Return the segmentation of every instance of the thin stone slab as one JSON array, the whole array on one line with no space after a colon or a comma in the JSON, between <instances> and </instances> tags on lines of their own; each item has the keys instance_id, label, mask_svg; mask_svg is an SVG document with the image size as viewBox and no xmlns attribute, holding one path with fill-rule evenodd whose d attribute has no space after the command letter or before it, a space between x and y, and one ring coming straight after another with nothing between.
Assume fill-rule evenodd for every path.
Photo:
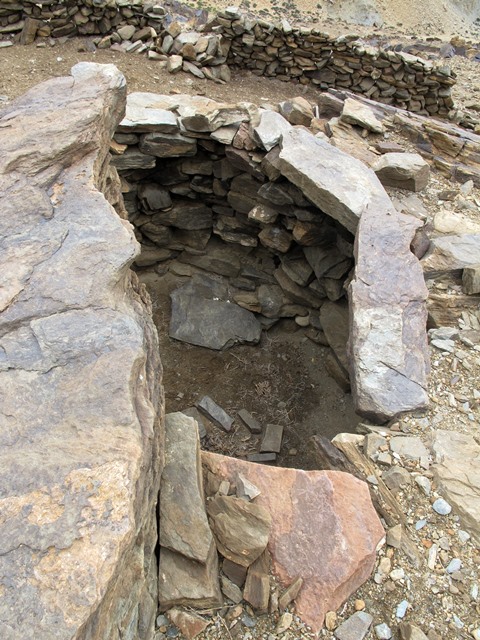
<instances>
[{"instance_id":1,"label":"thin stone slab","mask_svg":"<svg viewBox=\"0 0 480 640\"><path fill-rule=\"evenodd\" d=\"M177 118L173 112L164 108L167 106L163 98L154 94L135 92L128 95L127 100L125 116L118 127L118 131L123 132L128 132L132 130L136 132L150 132L175 133L179 131L179 126Z\"/></svg>"},{"instance_id":2,"label":"thin stone slab","mask_svg":"<svg viewBox=\"0 0 480 640\"><path fill-rule=\"evenodd\" d=\"M383 123L376 116L373 110L368 106L352 98L347 98L344 103L340 119L346 123L356 125L366 129L374 133L382 134L385 130Z\"/></svg>"},{"instance_id":3,"label":"thin stone slab","mask_svg":"<svg viewBox=\"0 0 480 640\"><path fill-rule=\"evenodd\" d=\"M146 154L157 157L164 158L192 156L197 154L197 142L195 138L191 138L178 133L171 133L153 132L144 134L140 137L139 150Z\"/></svg>"},{"instance_id":4,"label":"thin stone slab","mask_svg":"<svg viewBox=\"0 0 480 640\"><path fill-rule=\"evenodd\" d=\"M204 504L198 429L194 419L180 412L168 414L165 418L165 464L160 487L159 514L159 540L161 547L166 547L200 563L206 564L213 540L212 534L209 527Z\"/></svg>"},{"instance_id":5,"label":"thin stone slab","mask_svg":"<svg viewBox=\"0 0 480 640\"><path fill-rule=\"evenodd\" d=\"M464 235L456 235L440 236L431 240L429 249L427 253L421 261L424 271L427 276L434 276L443 273L451 273L462 269L480 264L480 234L466 234Z\"/></svg>"},{"instance_id":6,"label":"thin stone slab","mask_svg":"<svg viewBox=\"0 0 480 640\"><path fill-rule=\"evenodd\" d=\"M170 337L184 342L217 350L221 350L239 343L258 343L261 335L261 326L254 314L229 302L226 289L222 286L220 291L210 283L215 282L210 278L194 276L190 282L171 293L172 305L172 311L170 325Z\"/></svg>"},{"instance_id":7,"label":"thin stone slab","mask_svg":"<svg viewBox=\"0 0 480 640\"><path fill-rule=\"evenodd\" d=\"M205 468L216 475L233 483L237 474L241 473L260 489L261 493L254 501L271 513L272 523L268 545L271 554L273 572L285 588L300 576L305 580L296 599L296 612L316 633L321 629L326 611L337 609L369 576L374 567L377 545L384 535L383 528L371 503L368 487L365 483L345 473L332 471L307 471L259 465L207 452L202 452L202 462Z\"/></svg>"},{"instance_id":8,"label":"thin stone slab","mask_svg":"<svg viewBox=\"0 0 480 640\"><path fill-rule=\"evenodd\" d=\"M269 452L280 453L281 449L283 434L284 426L277 424L267 424L266 427L265 432L260 448L261 453Z\"/></svg>"},{"instance_id":9,"label":"thin stone slab","mask_svg":"<svg viewBox=\"0 0 480 640\"><path fill-rule=\"evenodd\" d=\"M233 423L233 419L217 404L208 396L204 396L197 404L197 408L212 421L227 432L231 430Z\"/></svg>"},{"instance_id":10,"label":"thin stone slab","mask_svg":"<svg viewBox=\"0 0 480 640\"><path fill-rule=\"evenodd\" d=\"M262 429L261 425L259 423L246 409L243 409L238 412L238 416L247 427L252 433L261 433Z\"/></svg>"}]
</instances>

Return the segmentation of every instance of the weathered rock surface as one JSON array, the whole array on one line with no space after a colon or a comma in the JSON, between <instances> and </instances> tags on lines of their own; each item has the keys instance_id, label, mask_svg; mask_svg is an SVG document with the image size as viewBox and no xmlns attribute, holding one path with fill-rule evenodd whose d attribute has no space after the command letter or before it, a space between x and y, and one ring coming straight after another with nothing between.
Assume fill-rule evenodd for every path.
<instances>
[{"instance_id":1,"label":"weathered rock surface","mask_svg":"<svg viewBox=\"0 0 480 640\"><path fill-rule=\"evenodd\" d=\"M161 374L156 333L150 317L150 303L129 266L140 251L129 224L122 221L102 194L108 175L107 155L111 136L122 116L125 102L125 80L114 66L82 63L74 66L69 77L55 78L32 89L0 113L0 176L2 263L0 346L0 573L3 577L0 604L0 635L4 640L111 638L113 629L130 627L137 638L148 638L153 631L156 598L154 510L162 465L161 430L158 421L162 412ZM138 621L138 602L142 603L142 622Z\"/></svg>"},{"instance_id":2,"label":"weathered rock surface","mask_svg":"<svg viewBox=\"0 0 480 640\"><path fill-rule=\"evenodd\" d=\"M204 608L221 605L222 599L218 576L218 557L216 549L213 544L205 564L191 560L166 548L162 548L160 552L159 565L158 596L160 608L166 610L173 606L189 606L199 608Z\"/></svg>"},{"instance_id":3,"label":"weathered rock surface","mask_svg":"<svg viewBox=\"0 0 480 640\"><path fill-rule=\"evenodd\" d=\"M432 449L436 461L432 468L435 480L444 496L459 514L466 526L475 538L480 542L480 447L472 436L451 431L437 430L433 435Z\"/></svg>"},{"instance_id":4,"label":"weathered rock surface","mask_svg":"<svg viewBox=\"0 0 480 640\"><path fill-rule=\"evenodd\" d=\"M238 343L258 343L261 333L261 325L252 313L229 302L226 287L217 281L206 277L194 276L190 282L171 293L172 303L172 311L170 327L170 337L196 345L220 350Z\"/></svg>"},{"instance_id":5,"label":"weathered rock surface","mask_svg":"<svg viewBox=\"0 0 480 640\"><path fill-rule=\"evenodd\" d=\"M383 123L378 119L372 109L366 105L361 103L358 101L351 98L347 98L344 103L341 116L341 120L350 124L357 125L375 133L382 134L385 130Z\"/></svg>"},{"instance_id":6,"label":"weathered rock surface","mask_svg":"<svg viewBox=\"0 0 480 640\"><path fill-rule=\"evenodd\" d=\"M418 192L425 188L428 182L430 170L429 164L418 154L410 153L385 153L372 167L379 178L383 185Z\"/></svg>"},{"instance_id":7,"label":"weathered rock surface","mask_svg":"<svg viewBox=\"0 0 480 640\"><path fill-rule=\"evenodd\" d=\"M429 250L421 262L426 276L457 271L466 267L470 267L480 264L480 234L467 234L463 235L451 235L434 238L431 241Z\"/></svg>"},{"instance_id":8,"label":"weathered rock surface","mask_svg":"<svg viewBox=\"0 0 480 640\"><path fill-rule=\"evenodd\" d=\"M428 403L427 384L429 369L429 360L425 330L427 313L425 304L427 292L420 264L410 249L412 239L421 222L414 217L397 212L385 192L381 189L372 193L371 201L361 217L355 248L356 267L354 277L349 287L350 315L350 374L357 412L379 422L385 421L401 412L424 406Z\"/></svg>"},{"instance_id":9,"label":"weathered rock surface","mask_svg":"<svg viewBox=\"0 0 480 640\"><path fill-rule=\"evenodd\" d=\"M200 456L198 429L194 419L181 413L170 413L165 417L165 464L160 485L159 540L161 547L166 547L200 563L205 563L214 542L208 523L205 509Z\"/></svg>"},{"instance_id":10,"label":"weathered rock surface","mask_svg":"<svg viewBox=\"0 0 480 640\"><path fill-rule=\"evenodd\" d=\"M240 565L248 567L257 559L267 546L271 523L270 513L262 506L257 503L251 503L237 497L219 495L207 502L207 511L209 515L212 528L219 551L225 558Z\"/></svg>"},{"instance_id":11,"label":"weathered rock surface","mask_svg":"<svg viewBox=\"0 0 480 640\"><path fill-rule=\"evenodd\" d=\"M271 514L272 522L268 547L272 557L272 569L284 586L289 586L298 576L305 580L296 600L296 609L302 619L316 631L321 629L326 611L336 609L369 575L374 566L376 546L383 536L383 529L370 501L368 489L364 483L345 473L325 471L308 471L267 467L202 451L202 461L206 469L234 483L236 475L240 473L258 487L261 493L255 500L255 504L262 506Z\"/></svg>"}]
</instances>

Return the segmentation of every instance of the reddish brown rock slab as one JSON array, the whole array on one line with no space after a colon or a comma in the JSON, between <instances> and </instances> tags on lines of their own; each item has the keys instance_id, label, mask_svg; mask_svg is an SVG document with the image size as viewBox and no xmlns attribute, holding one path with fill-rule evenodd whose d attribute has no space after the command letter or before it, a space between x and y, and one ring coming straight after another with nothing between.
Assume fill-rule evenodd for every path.
<instances>
[{"instance_id":1,"label":"reddish brown rock slab","mask_svg":"<svg viewBox=\"0 0 480 640\"><path fill-rule=\"evenodd\" d=\"M296 610L303 620L318 632L322 626L327 611L336 609L369 577L374 565L377 546L385 533L371 502L367 485L349 474L333 471L307 471L259 465L207 452L202 452L202 463L211 472L232 482L239 472L260 489L261 493L254 502L266 508L271 513L272 523L268 547L272 557L272 569L283 586L288 587L297 577L302 577L304 582L296 600Z\"/></svg>"},{"instance_id":2,"label":"reddish brown rock slab","mask_svg":"<svg viewBox=\"0 0 480 640\"><path fill-rule=\"evenodd\" d=\"M196 614L178 609L170 609L166 615L170 620L181 632L187 640L191 640L204 631L209 624L209 622L200 616Z\"/></svg>"}]
</instances>

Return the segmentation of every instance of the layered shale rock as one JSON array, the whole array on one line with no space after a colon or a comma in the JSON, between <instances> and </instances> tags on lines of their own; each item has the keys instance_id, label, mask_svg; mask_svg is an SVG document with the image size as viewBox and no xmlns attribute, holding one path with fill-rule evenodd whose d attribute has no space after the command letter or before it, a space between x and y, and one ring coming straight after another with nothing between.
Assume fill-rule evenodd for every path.
<instances>
[{"instance_id":1,"label":"layered shale rock","mask_svg":"<svg viewBox=\"0 0 480 640\"><path fill-rule=\"evenodd\" d=\"M123 214L117 173L108 166L108 147L112 133L122 117L125 103L125 80L116 67L78 63L69 77L57 78L38 86L0 112L0 176L2 264L0 335L0 573L3 577L0 604L0 634L5 640L43 638L110 638L120 630L138 638L150 638L156 610L155 507L162 464L162 413L161 368L148 295L128 267L140 251L129 224L116 213L112 204Z\"/></svg>"}]
</instances>

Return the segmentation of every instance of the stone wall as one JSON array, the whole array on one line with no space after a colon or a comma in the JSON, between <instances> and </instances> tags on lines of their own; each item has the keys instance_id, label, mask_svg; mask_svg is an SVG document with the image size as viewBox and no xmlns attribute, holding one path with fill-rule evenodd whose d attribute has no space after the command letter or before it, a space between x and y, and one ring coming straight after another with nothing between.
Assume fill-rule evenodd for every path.
<instances>
[{"instance_id":1,"label":"stone wall","mask_svg":"<svg viewBox=\"0 0 480 640\"><path fill-rule=\"evenodd\" d=\"M323 90L333 87L345 88L373 99L426 115L446 116L453 106L451 88L455 83L455 76L448 67L402 52L388 51L367 45L355 36L332 37L318 28L293 28L287 21L277 24L247 17L233 7L207 20L203 11L198 21L191 9L183 9L191 19L187 25L183 16L177 21L174 16L167 15L163 6L152 3L110 1L52 2L33 3L26 1L16 3L0 2L0 36L21 32L20 41L28 44L34 36L99 35L98 47L121 46L122 50L136 52L149 51L153 59L168 62L171 71L186 70L201 78L225 80L229 75L217 68L225 64L251 70L254 74L313 85ZM133 27L131 32L120 29L127 25Z\"/></svg>"},{"instance_id":2,"label":"stone wall","mask_svg":"<svg viewBox=\"0 0 480 640\"><path fill-rule=\"evenodd\" d=\"M152 321L149 298L129 267L140 250L128 223L115 212L113 205L123 214L118 175L108 164L109 141L124 111L126 90L124 76L114 67L82 63L72 68L71 77L54 79L37 86L0 112L1 287L0 296L0 636L5 640L29 639L126 640L151 638L157 607L156 508L163 453L163 397L157 335Z\"/></svg>"},{"instance_id":3,"label":"stone wall","mask_svg":"<svg viewBox=\"0 0 480 640\"><path fill-rule=\"evenodd\" d=\"M227 105L202 97L140 93L129 95L126 115L115 135L113 163L120 172L128 215L143 246L137 266L158 265L158 270L188 277L197 270L226 278L229 292L213 292L213 298L233 302L251 312L267 328L280 317L295 317L298 323L313 330L318 341L331 329L329 343L334 349L341 377L351 379L355 404L359 413L382 423L401 412L425 405L428 368L425 301L427 294L420 265L409 247L420 220L397 212L375 174L366 165L329 144L324 134L313 135L313 110L303 98L279 104L279 112L245 103ZM347 290L350 303L350 347L347 353L348 311L344 300ZM186 325L196 324L188 312Z\"/></svg>"}]
</instances>

